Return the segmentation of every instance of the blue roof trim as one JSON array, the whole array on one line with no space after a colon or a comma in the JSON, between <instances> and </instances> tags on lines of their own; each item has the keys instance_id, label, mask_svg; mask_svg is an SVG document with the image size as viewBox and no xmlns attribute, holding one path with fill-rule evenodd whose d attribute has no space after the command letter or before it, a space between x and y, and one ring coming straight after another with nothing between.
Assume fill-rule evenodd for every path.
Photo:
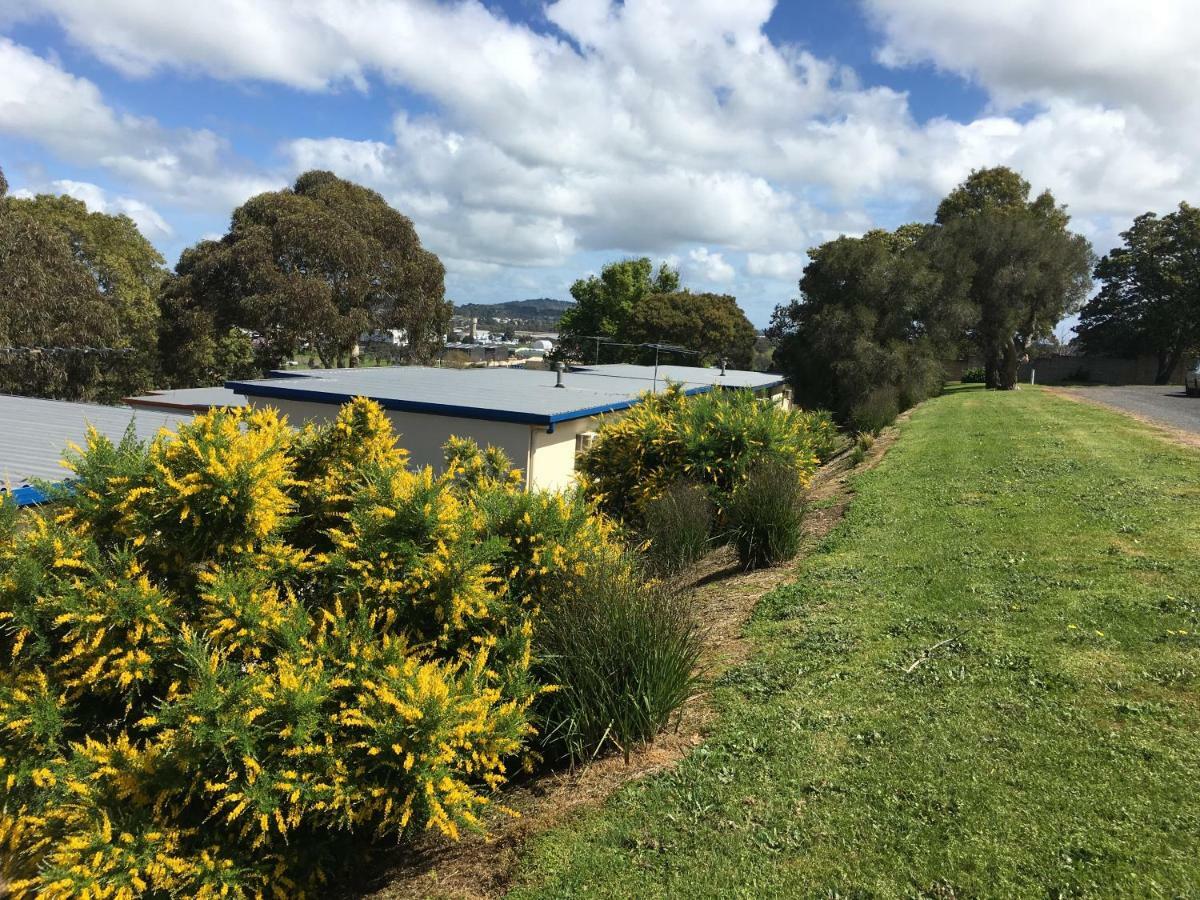
<instances>
[{"instance_id":1,"label":"blue roof trim","mask_svg":"<svg viewBox=\"0 0 1200 900\"><path fill-rule=\"evenodd\" d=\"M641 397L617 401L583 409L551 414L526 413L522 411L482 408L371 396L370 399L378 403L385 409L426 414L544 426L627 409L641 402ZM224 386L240 394L275 399L341 405L352 401L356 395L251 382L227 381ZM707 392L722 385L704 385L685 391L689 396ZM785 383L785 378L778 381L746 388L758 390L773 388Z\"/></svg>"}]
</instances>

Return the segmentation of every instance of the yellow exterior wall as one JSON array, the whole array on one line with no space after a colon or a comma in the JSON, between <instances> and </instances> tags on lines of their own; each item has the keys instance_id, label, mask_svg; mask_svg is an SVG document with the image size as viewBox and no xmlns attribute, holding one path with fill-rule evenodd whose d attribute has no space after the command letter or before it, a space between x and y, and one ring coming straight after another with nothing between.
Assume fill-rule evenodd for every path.
<instances>
[{"instance_id":1,"label":"yellow exterior wall","mask_svg":"<svg viewBox=\"0 0 1200 900\"><path fill-rule=\"evenodd\" d=\"M595 429L598 419L594 416L556 424L554 433L549 433L543 428L535 429L533 435L533 462L529 487L537 489L558 490L570 487L574 482L576 441L577 435Z\"/></svg>"}]
</instances>

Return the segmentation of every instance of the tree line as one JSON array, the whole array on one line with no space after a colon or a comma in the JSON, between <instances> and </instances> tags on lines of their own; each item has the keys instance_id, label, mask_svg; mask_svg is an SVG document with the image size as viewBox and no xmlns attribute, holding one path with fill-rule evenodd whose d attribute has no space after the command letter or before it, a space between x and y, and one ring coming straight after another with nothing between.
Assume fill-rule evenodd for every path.
<instances>
[{"instance_id":1,"label":"tree line","mask_svg":"<svg viewBox=\"0 0 1200 900\"><path fill-rule=\"evenodd\" d=\"M65 399L111 401L154 388L217 384L228 378L260 375L304 353L328 367L353 364L353 347L363 332L392 327L404 331L406 362L431 363L441 350L454 306L445 298L445 271L437 255L422 247L413 223L373 191L321 170L302 173L290 188L256 195L233 211L227 233L184 250L173 271L128 216L92 212L78 199L44 194L28 199L9 196L0 172L0 391ZM648 258L616 261L570 288L576 303L564 318L563 358L594 362L595 336L605 335L603 361L650 361L641 343L675 343L699 352L671 362L751 364L759 335L731 296L681 290L679 273L664 265L654 272Z\"/></svg>"},{"instance_id":2,"label":"tree line","mask_svg":"<svg viewBox=\"0 0 1200 900\"><path fill-rule=\"evenodd\" d=\"M373 191L324 171L309 171L283 190L259 194L234 210L226 235L185 249L173 271L127 216L90 212L82 202L66 196L12 197L0 171L0 392L108 401L157 387L199 386L264 373L305 352L327 366L351 365L356 338L365 331L393 327L406 332L408 362L430 363L440 351L451 315L441 260L421 244L412 222ZM776 344L774 366L788 375L802 404L828 408L855 427L875 427L942 388L944 361L973 352L983 360L988 387L1010 390L1030 346L1048 337L1062 318L1081 311L1078 339L1085 352L1120 355L1155 354L1163 383L1187 354L1200 349L1200 209L1182 203L1173 213L1140 215L1113 250L1097 262L1087 240L1069 229L1069 215L1048 190L1031 197L1030 183L1009 168L977 169L940 202L933 221L835 239L810 251L797 299L776 308L767 334ZM614 261L570 288L575 305L562 316L557 357L582 362L653 362L648 344L674 344L694 352L667 362L761 367L760 336L731 295L687 291L676 269L641 258ZM1100 290L1085 306L1094 271Z\"/></svg>"},{"instance_id":3,"label":"tree line","mask_svg":"<svg viewBox=\"0 0 1200 900\"><path fill-rule=\"evenodd\" d=\"M940 202L933 222L908 224L893 231L873 230L860 237L839 237L812 250L799 284L800 297L776 308L768 332L778 343L774 361L787 373L801 402L830 408L854 427L873 428L888 423L901 411L942 389L945 361L973 354L982 359L988 388L1014 388L1018 369L1033 344L1049 338L1062 318L1080 312L1078 338L1084 352L1123 355L1153 353L1159 358L1159 380L1164 383L1181 358L1200 349L1200 211L1185 204L1168 215L1143 214L1123 236L1124 244L1097 261L1086 238L1070 231L1067 211L1048 190L1031 198L1029 182L1007 167L976 170ZM1085 305L1095 275L1101 288Z\"/></svg>"},{"instance_id":4,"label":"tree line","mask_svg":"<svg viewBox=\"0 0 1200 900\"><path fill-rule=\"evenodd\" d=\"M11 197L0 173L0 392L108 402L156 387L216 384L226 378L256 375L277 367L304 350L328 366L349 364L359 334L382 327L405 331L408 357L416 363L430 361L442 344L452 309L445 297L444 268L436 255L422 247L412 222L373 191L320 170L303 173L290 188L257 195L233 211L228 232L218 240L205 240L184 251L173 272L128 216L89 212L81 201L65 196Z\"/></svg>"}]
</instances>

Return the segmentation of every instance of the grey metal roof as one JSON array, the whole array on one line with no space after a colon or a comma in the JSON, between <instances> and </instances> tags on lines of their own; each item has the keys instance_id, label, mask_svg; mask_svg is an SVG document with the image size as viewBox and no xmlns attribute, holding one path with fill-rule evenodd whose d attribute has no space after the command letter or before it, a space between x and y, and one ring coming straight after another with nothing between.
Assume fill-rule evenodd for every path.
<instances>
[{"instance_id":1,"label":"grey metal roof","mask_svg":"<svg viewBox=\"0 0 1200 900\"><path fill-rule=\"evenodd\" d=\"M516 368L459 369L406 366L280 372L283 377L260 380L227 382L226 386L239 394L255 397L341 404L359 395L378 401L384 408L453 416L546 425L633 406L645 391L666 389L668 380L680 381L688 393L700 393L719 385L740 388L765 388L782 383L781 376L732 370L722 377L718 369L660 365L656 385L652 366L619 365L575 368L563 374L564 388L556 388L557 372Z\"/></svg>"},{"instance_id":2,"label":"grey metal roof","mask_svg":"<svg viewBox=\"0 0 1200 900\"><path fill-rule=\"evenodd\" d=\"M55 482L69 477L69 472L59 464L68 443L85 445L88 423L114 441L121 440L131 420L140 439L152 438L159 430L191 419L191 414L172 414L119 407L0 395L0 488L18 489L37 479Z\"/></svg>"},{"instance_id":3,"label":"grey metal roof","mask_svg":"<svg viewBox=\"0 0 1200 900\"><path fill-rule=\"evenodd\" d=\"M126 398L123 402L134 407L164 411L181 411L202 412L214 407L231 407L248 405L244 397L224 387L203 387L195 388L153 391L149 394Z\"/></svg>"}]
</instances>

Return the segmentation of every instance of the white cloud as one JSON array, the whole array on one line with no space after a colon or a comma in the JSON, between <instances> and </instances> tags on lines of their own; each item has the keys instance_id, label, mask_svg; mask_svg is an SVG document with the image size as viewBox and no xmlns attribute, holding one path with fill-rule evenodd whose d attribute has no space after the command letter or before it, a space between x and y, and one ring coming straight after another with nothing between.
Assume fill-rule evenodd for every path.
<instances>
[{"instance_id":1,"label":"white cloud","mask_svg":"<svg viewBox=\"0 0 1200 900\"><path fill-rule=\"evenodd\" d=\"M185 206L228 205L241 202L253 193L279 185L278 181L230 164L227 142L209 130L164 129L154 119L121 113L109 106L94 83L66 72L56 63L0 35L0 131L38 142L63 159L77 164L96 165L163 198Z\"/></svg>"},{"instance_id":2,"label":"white cloud","mask_svg":"<svg viewBox=\"0 0 1200 900\"><path fill-rule=\"evenodd\" d=\"M904 92L861 84L853 71L800 48L772 43L763 30L774 9L771 0L625 0L557 0L543 9L553 28L539 31L476 1L378 0L293 2L289 0L215 0L197 7L141 0L34 0L9 6L8 17L51 15L75 44L132 79L169 71L314 91L407 89L423 97L426 116L397 115L387 139L366 141L319 133L285 137L279 146L286 170L267 172L234 159L226 140L209 130L170 129L109 107L94 84L0 37L0 129L41 143L72 162L90 161L131 187L120 195L155 205L231 206L310 167L325 167L376 188L416 222L423 241L443 257L453 278L502 290L537 278L563 286L597 254L644 253L681 259L686 273L761 297L800 277L806 249L831 237L932 214L937 199L975 167L1002 163L1017 167L1038 189L1050 187L1101 251L1135 213L1172 206L1200 185L1199 18L1186 0L1159 0L1151 6L1096 0L978 4L951 0L861 0L884 37L877 54L888 66L933 65L981 84L991 107L975 120L915 122ZM737 280L732 263L744 254L744 277Z\"/></svg>"},{"instance_id":3,"label":"white cloud","mask_svg":"<svg viewBox=\"0 0 1200 900\"><path fill-rule=\"evenodd\" d=\"M99 90L88 80L76 77L7 38L0 38L0 130L22 137L37 140L61 156L72 157L103 153L119 140L123 126L137 130L137 120L121 121L120 117L105 105Z\"/></svg>"},{"instance_id":4,"label":"white cloud","mask_svg":"<svg viewBox=\"0 0 1200 900\"><path fill-rule=\"evenodd\" d=\"M1003 108L1030 101L1047 102L1069 96L1084 104L1135 107L1155 116L1174 117L1182 109L1195 116L1200 104L1195 85L1200 76L1200 18L1193 0L1154 0L1148 3L1130 3L1123 0L1009 0L1003 3L965 3L958 0L863 0L887 38L878 55L884 63L897 66L929 61L944 69L967 75L982 84Z\"/></svg>"},{"instance_id":5,"label":"white cloud","mask_svg":"<svg viewBox=\"0 0 1200 900\"><path fill-rule=\"evenodd\" d=\"M685 273L703 282L720 283L731 282L735 275L734 267L725 261L721 253L710 251L706 246L690 250L687 261L683 264Z\"/></svg>"},{"instance_id":6,"label":"white cloud","mask_svg":"<svg viewBox=\"0 0 1200 900\"><path fill-rule=\"evenodd\" d=\"M753 276L765 277L775 279L798 281L801 276L807 260L803 254L792 252L768 253L767 254L751 253L747 255L746 271Z\"/></svg>"}]
</instances>

